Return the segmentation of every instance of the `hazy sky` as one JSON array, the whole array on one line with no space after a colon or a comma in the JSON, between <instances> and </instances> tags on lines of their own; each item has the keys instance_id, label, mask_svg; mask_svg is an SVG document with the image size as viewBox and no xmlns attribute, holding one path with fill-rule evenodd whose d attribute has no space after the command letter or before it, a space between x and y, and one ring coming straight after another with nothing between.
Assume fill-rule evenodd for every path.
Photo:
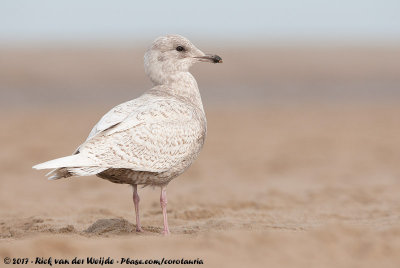
<instances>
[{"instance_id":1,"label":"hazy sky","mask_svg":"<svg viewBox=\"0 0 400 268\"><path fill-rule=\"evenodd\" d=\"M160 1L104 0L0 0L0 41L21 40L39 41L44 40L80 40L103 39L128 39L137 40L156 36L167 33L177 33L190 36L195 35L221 39L227 38L252 39L326 39L353 40L362 39L385 40L400 40L400 0L306 0L242 1L223 0L183 1L174 0Z\"/></svg>"}]
</instances>

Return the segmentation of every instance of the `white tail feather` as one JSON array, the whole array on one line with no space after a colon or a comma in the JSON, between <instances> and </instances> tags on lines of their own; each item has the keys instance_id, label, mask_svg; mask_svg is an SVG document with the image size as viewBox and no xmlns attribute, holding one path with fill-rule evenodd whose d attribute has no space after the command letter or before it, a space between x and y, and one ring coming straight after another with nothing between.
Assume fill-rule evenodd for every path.
<instances>
[{"instance_id":1,"label":"white tail feather","mask_svg":"<svg viewBox=\"0 0 400 268\"><path fill-rule=\"evenodd\" d=\"M79 154L75 154L77 155L73 155L56 159L52 160L33 166L34 169L50 169L68 167L77 167L88 166L92 166L93 164L91 163L86 159Z\"/></svg>"},{"instance_id":2,"label":"white tail feather","mask_svg":"<svg viewBox=\"0 0 400 268\"><path fill-rule=\"evenodd\" d=\"M86 176L95 175L109 168L93 167L78 167L76 168L58 168L53 170L49 172L46 176L51 176L47 179L50 180L56 180L73 176Z\"/></svg>"}]
</instances>

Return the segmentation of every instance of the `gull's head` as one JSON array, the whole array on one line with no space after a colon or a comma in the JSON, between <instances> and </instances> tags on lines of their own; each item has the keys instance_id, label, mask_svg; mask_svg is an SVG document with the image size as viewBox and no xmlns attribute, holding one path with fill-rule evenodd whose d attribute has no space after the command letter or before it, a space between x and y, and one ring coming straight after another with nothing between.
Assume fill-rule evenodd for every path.
<instances>
[{"instance_id":1,"label":"gull's head","mask_svg":"<svg viewBox=\"0 0 400 268\"><path fill-rule=\"evenodd\" d=\"M155 40L146 52L144 57L146 74L149 76L153 83L158 84L163 84L170 78L181 72L187 72L194 63L202 61L203 62L222 63L222 59L217 55L206 54L193 45L189 40L182 36L178 35L167 35L158 38Z\"/></svg>"}]
</instances>

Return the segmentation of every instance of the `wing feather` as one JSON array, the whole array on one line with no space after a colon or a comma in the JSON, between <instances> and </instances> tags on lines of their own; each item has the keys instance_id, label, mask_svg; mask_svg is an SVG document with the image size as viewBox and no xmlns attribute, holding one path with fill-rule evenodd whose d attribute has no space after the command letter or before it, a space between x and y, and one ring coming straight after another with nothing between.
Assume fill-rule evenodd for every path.
<instances>
[{"instance_id":1,"label":"wing feather","mask_svg":"<svg viewBox=\"0 0 400 268\"><path fill-rule=\"evenodd\" d=\"M99 133L112 127L118 124L128 117L131 112L140 107L141 100L145 98L143 95L142 97L132 100L126 102L116 106L106 113L93 128L88 136L87 140L89 140Z\"/></svg>"},{"instance_id":2,"label":"wing feather","mask_svg":"<svg viewBox=\"0 0 400 268\"><path fill-rule=\"evenodd\" d=\"M166 171L190 158L193 152L198 152L203 144L205 132L205 124L195 107L172 98L162 97L154 98L149 99L143 98L136 103L129 104L135 106L128 115L120 111L111 113L118 115L110 115L103 117L93 130L88 139L79 149L80 153L84 155L96 166L114 168L129 168L140 171L159 172Z\"/></svg>"}]
</instances>

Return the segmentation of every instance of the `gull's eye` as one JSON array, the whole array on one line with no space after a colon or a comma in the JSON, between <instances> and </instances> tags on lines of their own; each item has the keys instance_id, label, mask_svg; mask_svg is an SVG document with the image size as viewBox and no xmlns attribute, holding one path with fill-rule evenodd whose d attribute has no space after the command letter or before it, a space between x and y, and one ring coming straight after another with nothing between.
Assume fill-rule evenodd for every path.
<instances>
[{"instance_id":1,"label":"gull's eye","mask_svg":"<svg viewBox=\"0 0 400 268\"><path fill-rule=\"evenodd\" d=\"M177 51L181 52L185 50L183 46L177 46L176 49Z\"/></svg>"}]
</instances>

